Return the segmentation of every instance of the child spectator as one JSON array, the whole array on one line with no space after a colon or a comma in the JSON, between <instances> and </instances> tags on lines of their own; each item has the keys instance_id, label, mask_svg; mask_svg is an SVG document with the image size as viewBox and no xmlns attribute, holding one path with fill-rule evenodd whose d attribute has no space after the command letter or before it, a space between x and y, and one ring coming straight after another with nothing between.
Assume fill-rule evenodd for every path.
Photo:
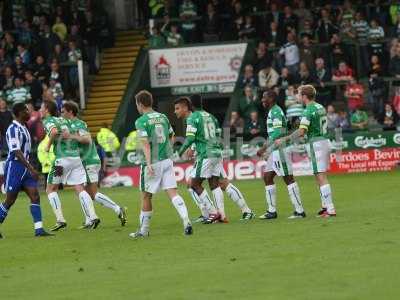
<instances>
[{"instance_id":1,"label":"child spectator","mask_svg":"<svg viewBox=\"0 0 400 300\"><path fill-rule=\"evenodd\" d=\"M359 107L351 114L351 123L352 129L357 130L366 130L368 126L368 116L366 112Z\"/></svg>"}]
</instances>

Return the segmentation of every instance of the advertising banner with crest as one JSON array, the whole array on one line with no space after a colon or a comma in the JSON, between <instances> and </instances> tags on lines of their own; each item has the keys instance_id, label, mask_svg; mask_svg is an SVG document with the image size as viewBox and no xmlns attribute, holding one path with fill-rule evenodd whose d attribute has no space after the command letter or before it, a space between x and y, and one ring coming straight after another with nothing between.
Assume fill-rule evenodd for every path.
<instances>
[{"instance_id":1,"label":"advertising banner with crest","mask_svg":"<svg viewBox=\"0 0 400 300\"><path fill-rule=\"evenodd\" d=\"M174 48L158 49L153 49L149 51L149 60L151 84L151 88L180 87L197 86L197 89L223 92L226 91L230 93L231 89L226 89L226 84L233 84L237 82L242 61L246 51L247 43L235 43L232 44ZM179 89L175 93L179 94Z\"/></svg>"}]
</instances>

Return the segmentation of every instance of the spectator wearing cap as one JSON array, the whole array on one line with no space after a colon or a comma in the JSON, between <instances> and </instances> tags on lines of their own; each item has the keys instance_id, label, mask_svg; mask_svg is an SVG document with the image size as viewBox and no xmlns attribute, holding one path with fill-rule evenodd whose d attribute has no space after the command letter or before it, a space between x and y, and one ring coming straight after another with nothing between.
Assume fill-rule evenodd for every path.
<instances>
[{"instance_id":1,"label":"spectator wearing cap","mask_svg":"<svg viewBox=\"0 0 400 300\"><path fill-rule=\"evenodd\" d=\"M239 81L240 87L243 88L246 86L250 86L254 88L258 86L258 79L254 74L254 69L252 65L248 64L249 65L246 65L244 69L244 73L240 76Z\"/></svg>"},{"instance_id":2,"label":"spectator wearing cap","mask_svg":"<svg viewBox=\"0 0 400 300\"><path fill-rule=\"evenodd\" d=\"M295 37L294 33L290 32L287 36L287 43L282 46L279 51L279 54L284 57L284 65L288 68L290 73L295 75L297 71L298 71L300 58L299 55L299 49L295 41Z\"/></svg>"},{"instance_id":3,"label":"spectator wearing cap","mask_svg":"<svg viewBox=\"0 0 400 300\"><path fill-rule=\"evenodd\" d=\"M391 104L387 103L384 106L384 110L380 117L378 119L379 123L383 126L384 130L395 130L399 120L399 116L393 108Z\"/></svg>"},{"instance_id":4,"label":"spectator wearing cap","mask_svg":"<svg viewBox=\"0 0 400 300\"><path fill-rule=\"evenodd\" d=\"M347 63L343 61L339 63L338 68L336 71L335 70L332 77L332 81L349 81L353 79L353 70L346 64Z\"/></svg>"},{"instance_id":5,"label":"spectator wearing cap","mask_svg":"<svg viewBox=\"0 0 400 300\"><path fill-rule=\"evenodd\" d=\"M346 86L345 90L344 95L347 99L348 111L352 112L364 106L364 88L362 84L358 83L356 79L354 78L350 80L350 81Z\"/></svg>"},{"instance_id":6,"label":"spectator wearing cap","mask_svg":"<svg viewBox=\"0 0 400 300\"><path fill-rule=\"evenodd\" d=\"M214 42L219 40L220 32L220 28L221 24L219 16L216 12L214 5L212 3L208 3L207 6L207 10L203 17L202 22L203 41L206 42Z\"/></svg>"},{"instance_id":7,"label":"spectator wearing cap","mask_svg":"<svg viewBox=\"0 0 400 300\"><path fill-rule=\"evenodd\" d=\"M278 81L279 77L279 75L276 71L271 65L267 64L265 64L263 68L259 71L258 75L258 79L259 87L264 90L270 89L276 85Z\"/></svg>"},{"instance_id":8,"label":"spectator wearing cap","mask_svg":"<svg viewBox=\"0 0 400 300\"><path fill-rule=\"evenodd\" d=\"M8 92L7 97L7 102L11 105L13 105L17 103L25 103L32 98L28 90L23 84L24 82L22 78L18 77L17 76L14 80L14 85L15 87Z\"/></svg>"}]
</instances>

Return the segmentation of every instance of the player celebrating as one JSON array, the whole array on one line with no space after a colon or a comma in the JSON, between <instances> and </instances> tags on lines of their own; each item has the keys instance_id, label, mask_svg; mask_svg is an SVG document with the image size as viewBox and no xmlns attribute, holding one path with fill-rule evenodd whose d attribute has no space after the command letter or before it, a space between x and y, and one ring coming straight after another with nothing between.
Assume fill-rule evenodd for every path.
<instances>
[{"instance_id":1,"label":"player celebrating","mask_svg":"<svg viewBox=\"0 0 400 300\"><path fill-rule=\"evenodd\" d=\"M121 222L121 226L125 226L127 220L126 217L126 209L118 205L107 196L99 192L97 186L99 179L99 173L101 166L101 162L95 145L92 141L91 136L88 130L87 125L85 122L77 118L77 115L79 111L78 105L72 101L68 101L63 104L62 112L63 118L69 120L73 131L71 133L67 131L63 132L63 138L66 139L76 140L79 144L80 148L80 156L87 175L87 184L84 189L89 193L92 199L104 206L114 211L117 215ZM87 218L82 228L90 228L92 225L89 218Z\"/></svg>"},{"instance_id":2,"label":"player celebrating","mask_svg":"<svg viewBox=\"0 0 400 300\"><path fill-rule=\"evenodd\" d=\"M325 108L315 101L316 95L316 89L311 85L303 85L298 88L298 96L306 106L301 119L299 129L289 136L284 137L275 141L276 145L281 145L281 144L291 140L295 140L299 138L306 137L307 139L306 149L311 162L313 172L319 185L322 207L322 209L317 213L322 217L328 218L337 216L332 198L331 186L330 185L327 178L327 171L329 167L329 158L331 149L330 140L326 137L327 133L327 117Z\"/></svg>"},{"instance_id":3,"label":"player celebrating","mask_svg":"<svg viewBox=\"0 0 400 300\"><path fill-rule=\"evenodd\" d=\"M142 116L136 120L135 125L138 133L139 143L144 155L144 161L141 166L140 179L140 189L142 193L142 209L140 215L140 227L138 231L128 235L133 238L145 237L149 236L149 231L150 221L152 214L152 195L156 193L160 188L166 191L183 222L185 235L191 235L193 231L189 218L187 209L183 198L177 194L177 185L173 168L172 153L172 149L170 141L174 134L168 119L165 115L155 111L152 109L153 101L152 94L144 90L138 93L135 97L137 109Z\"/></svg>"},{"instance_id":4,"label":"player celebrating","mask_svg":"<svg viewBox=\"0 0 400 300\"><path fill-rule=\"evenodd\" d=\"M272 152L268 157L264 169L264 174L265 190L267 206L267 212L258 218L263 219L277 219L276 202L276 186L274 182L275 175L281 176L286 183L290 200L293 205L295 210L293 214L289 217L290 219L306 217L302 204L298 184L295 182L292 169L289 148L279 147ZM287 121L284 112L276 103L277 94L273 91L268 91L263 93L262 103L265 108L268 109L267 122L267 130L269 139L269 143L273 143L277 139L287 134ZM264 154L267 149L267 143L256 153L260 156L264 155Z\"/></svg>"},{"instance_id":5,"label":"player celebrating","mask_svg":"<svg viewBox=\"0 0 400 300\"><path fill-rule=\"evenodd\" d=\"M204 207L205 209L201 209L204 215L208 209L208 219L203 222L207 224L218 222L227 222L224 207L224 198L220 183L225 187L225 189L232 199L241 209L243 214L242 219L247 220L254 218L254 214L248 206L243 196L237 188L226 180L226 175L222 163L222 148L219 140L220 130L218 122L214 116L203 110L198 110L194 111L194 106L199 109L201 105L200 99L196 99L193 103L189 98L181 97L175 101L175 113L178 119L186 119L186 138L185 142L179 150L177 155L181 156L194 142L197 154L196 161L191 176L191 188L194 192L189 191L195 201L199 203L198 207ZM207 179L215 202L215 207L210 204L210 198L206 190L202 186L203 179ZM224 179L220 182L221 177Z\"/></svg>"},{"instance_id":6,"label":"player celebrating","mask_svg":"<svg viewBox=\"0 0 400 300\"><path fill-rule=\"evenodd\" d=\"M21 190L25 191L31 202L30 209L34 224L35 236L39 237L52 236L43 229L42 216L40 204L40 199L37 187L37 182L39 174L29 162L29 158L31 150L31 140L30 133L24 124L30 119L28 109L24 103L18 103L13 106L14 121L8 128L6 134L6 139L9 151L5 167L5 181L6 201L0 204L0 224L4 222L11 207L15 202ZM2 238L1 233L0 238Z\"/></svg>"},{"instance_id":7,"label":"player celebrating","mask_svg":"<svg viewBox=\"0 0 400 300\"><path fill-rule=\"evenodd\" d=\"M62 132L67 131L71 131L70 124L68 121L62 118L57 118L57 107L55 102L51 101L46 101L42 103L40 111L43 121L44 126L49 137L49 143L47 148L49 149L52 143L54 147L55 160L48 177L46 190L50 204L56 217L56 225L50 230L57 231L68 226L62 212L61 202L57 193L59 184L62 183L74 186L75 190L78 195L84 215L90 220L91 228L95 229L99 225L100 221L95 212L93 202L89 194L85 191L84 184L86 184L86 174L79 155L79 145L77 141L62 138Z\"/></svg>"}]
</instances>

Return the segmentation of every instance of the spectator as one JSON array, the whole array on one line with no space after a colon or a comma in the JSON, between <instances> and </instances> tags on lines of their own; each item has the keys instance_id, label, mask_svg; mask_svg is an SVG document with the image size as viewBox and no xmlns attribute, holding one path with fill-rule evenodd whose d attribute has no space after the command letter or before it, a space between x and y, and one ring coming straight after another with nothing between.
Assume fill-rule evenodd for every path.
<instances>
[{"instance_id":1,"label":"spectator","mask_svg":"<svg viewBox=\"0 0 400 300\"><path fill-rule=\"evenodd\" d=\"M230 132L233 137L235 137L235 136L243 133L244 121L240 116L238 112L236 111L232 111L231 114L230 120L229 122Z\"/></svg>"},{"instance_id":2,"label":"spectator","mask_svg":"<svg viewBox=\"0 0 400 300\"><path fill-rule=\"evenodd\" d=\"M394 55L390 60L389 67L389 71L390 75L397 78L398 79L400 79L400 44L399 41L396 45ZM396 86L400 85L400 84L397 80L396 82L392 83Z\"/></svg>"},{"instance_id":3,"label":"spectator","mask_svg":"<svg viewBox=\"0 0 400 300\"><path fill-rule=\"evenodd\" d=\"M250 117L247 121L244 128L244 140L249 141L257 137L264 136L265 134L265 129L263 123L264 122L261 122L259 118L258 111L251 111L250 113Z\"/></svg>"},{"instance_id":4,"label":"spectator","mask_svg":"<svg viewBox=\"0 0 400 300\"><path fill-rule=\"evenodd\" d=\"M298 1L297 2L297 7L294 11L294 14L297 16L298 20L298 31L300 32L304 32L305 26L305 25L308 21L312 19L312 14L310 10L306 8L305 2L304 0L300 0Z\"/></svg>"},{"instance_id":5,"label":"spectator","mask_svg":"<svg viewBox=\"0 0 400 300\"><path fill-rule=\"evenodd\" d=\"M152 48L160 48L165 47L166 44L165 39L160 33L158 27L156 26L155 25L152 29L152 33L150 37L149 38L149 47Z\"/></svg>"},{"instance_id":6,"label":"spectator","mask_svg":"<svg viewBox=\"0 0 400 300\"><path fill-rule=\"evenodd\" d=\"M27 46L32 45L33 39L34 38L33 35L32 31L30 27L30 24L28 20L24 20L21 25L21 26L17 28L18 39L18 43L20 44L29 45Z\"/></svg>"},{"instance_id":7,"label":"spectator","mask_svg":"<svg viewBox=\"0 0 400 300\"><path fill-rule=\"evenodd\" d=\"M52 52L55 46L53 45L61 44L61 41L58 35L51 31L49 24L45 24L44 27L44 31L39 33L40 37L40 42L42 51L41 52L43 56L47 59L48 57Z\"/></svg>"},{"instance_id":8,"label":"spectator","mask_svg":"<svg viewBox=\"0 0 400 300\"><path fill-rule=\"evenodd\" d=\"M106 153L106 156L109 157L113 156L113 153L119 149L120 145L120 143L117 136L111 131L110 127L107 123L103 123L102 127L97 134L96 138L99 145L103 148Z\"/></svg>"},{"instance_id":9,"label":"spectator","mask_svg":"<svg viewBox=\"0 0 400 300\"><path fill-rule=\"evenodd\" d=\"M169 24L169 20L168 15L165 19L166 21L161 30L161 31L164 35L166 38L166 42L168 46L176 47L181 45L184 43L183 40L182 36L178 33L178 28L176 24L172 23L170 26L170 31L167 31L166 29Z\"/></svg>"},{"instance_id":10,"label":"spectator","mask_svg":"<svg viewBox=\"0 0 400 300\"><path fill-rule=\"evenodd\" d=\"M290 74L288 69L284 67L284 68L281 69L281 73L278 80L277 84L275 88L275 91L278 96L278 104L282 107L284 107L284 103L286 95L286 91L290 85L294 85L296 81L296 80L295 76Z\"/></svg>"},{"instance_id":11,"label":"spectator","mask_svg":"<svg viewBox=\"0 0 400 300\"><path fill-rule=\"evenodd\" d=\"M255 38L256 34L256 29L253 23L253 19L252 18L250 15L246 15L244 24L238 33L239 39L239 40L244 41Z\"/></svg>"},{"instance_id":12,"label":"spectator","mask_svg":"<svg viewBox=\"0 0 400 300\"><path fill-rule=\"evenodd\" d=\"M26 69L26 65L25 64L24 65L20 56L16 56L15 59L13 66L13 72L15 75L16 76L23 76Z\"/></svg>"},{"instance_id":13,"label":"spectator","mask_svg":"<svg viewBox=\"0 0 400 300\"><path fill-rule=\"evenodd\" d=\"M326 9L322 9L321 12L321 17L319 21L318 20L318 25L316 31L316 33L318 37L318 41L321 43L328 43L332 37L333 34L337 32L337 28L331 22L329 13Z\"/></svg>"},{"instance_id":14,"label":"spectator","mask_svg":"<svg viewBox=\"0 0 400 300\"><path fill-rule=\"evenodd\" d=\"M312 84L315 82L315 78L308 68L306 63L304 62L300 62L300 67L299 69L297 82L301 84L301 85Z\"/></svg>"},{"instance_id":15,"label":"spectator","mask_svg":"<svg viewBox=\"0 0 400 300\"><path fill-rule=\"evenodd\" d=\"M50 72L49 68L45 63L43 56L39 55L36 59L36 63L33 67L33 74L39 81L43 82L47 80L49 76Z\"/></svg>"},{"instance_id":16,"label":"spectator","mask_svg":"<svg viewBox=\"0 0 400 300\"><path fill-rule=\"evenodd\" d=\"M301 44L299 53L300 57L300 61L304 62L309 70L313 70L314 68L314 62L316 55L315 51L311 43L310 37L308 35L304 35L302 38L302 44Z\"/></svg>"},{"instance_id":17,"label":"spectator","mask_svg":"<svg viewBox=\"0 0 400 300\"><path fill-rule=\"evenodd\" d=\"M246 65L244 69L244 73L239 80L240 87L243 88L246 86L250 86L253 88L257 87L258 85L258 80L256 76L254 74L254 70L252 65L248 64L249 65Z\"/></svg>"},{"instance_id":18,"label":"spectator","mask_svg":"<svg viewBox=\"0 0 400 300\"><path fill-rule=\"evenodd\" d=\"M279 74L269 65L265 65L264 68L259 71L258 76L258 81L260 88L264 89L264 90L273 88L277 83L279 78Z\"/></svg>"},{"instance_id":19,"label":"spectator","mask_svg":"<svg viewBox=\"0 0 400 300\"><path fill-rule=\"evenodd\" d=\"M399 87L395 87L394 90L394 94L392 102L393 107L397 114L398 115L400 115L400 89Z\"/></svg>"},{"instance_id":20,"label":"spectator","mask_svg":"<svg viewBox=\"0 0 400 300\"><path fill-rule=\"evenodd\" d=\"M214 42L219 40L220 30L220 19L218 14L216 13L214 5L212 3L208 3L207 6L207 11L203 18L202 22L203 34L203 41L206 42Z\"/></svg>"},{"instance_id":21,"label":"spectator","mask_svg":"<svg viewBox=\"0 0 400 300\"><path fill-rule=\"evenodd\" d=\"M68 54L68 60L71 65L69 67L68 76L70 84L74 91L75 96L78 95L77 89L79 88L78 73L77 61L82 59L82 54L80 49L76 48L76 45L74 41L71 41L67 44L69 45Z\"/></svg>"},{"instance_id":22,"label":"spectator","mask_svg":"<svg viewBox=\"0 0 400 300\"><path fill-rule=\"evenodd\" d=\"M378 118L383 112L383 105L385 98L386 91L386 86L380 75L379 71L375 70L377 71L371 71L369 75L368 85L370 93L369 102L371 104L375 118Z\"/></svg>"},{"instance_id":23,"label":"spectator","mask_svg":"<svg viewBox=\"0 0 400 300\"><path fill-rule=\"evenodd\" d=\"M279 30L277 22L274 21L270 23L270 25L269 30L266 30L265 39L269 48L273 48L280 47L283 43L284 37L282 33L283 32Z\"/></svg>"},{"instance_id":24,"label":"spectator","mask_svg":"<svg viewBox=\"0 0 400 300\"><path fill-rule=\"evenodd\" d=\"M317 101L325 106L329 103L331 102L331 90L330 88L325 86L326 83L330 81L332 76L331 75L330 71L325 67L325 63L323 59L324 58L317 58L315 61L315 82L317 83L316 87L317 93Z\"/></svg>"},{"instance_id":25,"label":"spectator","mask_svg":"<svg viewBox=\"0 0 400 300\"><path fill-rule=\"evenodd\" d=\"M335 33L336 34L333 34L331 39L330 42L330 47L329 52L324 54L324 58L328 54L329 54L332 60L332 64L333 68L338 68L339 63L343 61L347 63L351 60L349 58L347 53L346 48L339 35Z\"/></svg>"},{"instance_id":26,"label":"spectator","mask_svg":"<svg viewBox=\"0 0 400 300\"><path fill-rule=\"evenodd\" d=\"M14 74L12 69L10 66L6 66L4 70L4 74L1 78L1 87L3 91L3 93L10 89L12 89L14 85Z\"/></svg>"},{"instance_id":27,"label":"spectator","mask_svg":"<svg viewBox=\"0 0 400 300\"><path fill-rule=\"evenodd\" d=\"M354 28L353 29L352 23L348 20L344 20L341 25L340 31L339 35L341 39L344 43L350 43L354 42L357 36L357 35Z\"/></svg>"},{"instance_id":28,"label":"spectator","mask_svg":"<svg viewBox=\"0 0 400 300\"><path fill-rule=\"evenodd\" d=\"M380 62L380 59L378 55L372 55L370 59L370 72L373 72L381 76L384 74L383 68Z\"/></svg>"},{"instance_id":29,"label":"spectator","mask_svg":"<svg viewBox=\"0 0 400 300\"><path fill-rule=\"evenodd\" d=\"M6 53L6 57L11 61L13 61L15 54L16 49L15 48L15 42L14 37L10 32L6 32L5 31L4 36L2 43L2 49L3 47Z\"/></svg>"},{"instance_id":30,"label":"spectator","mask_svg":"<svg viewBox=\"0 0 400 300\"><path fill-rule=\"evenodd\" d=\"M13 121L13 117L11 111L7 109L7 105L6 101L2 98L0 98L0 151L4 154L8 153L7 152L7 145L5 135L6 137L6 132L8 127L12 122Z\"/></svg>"},{"instance_id":31,"label":"spectator","mask_svg":"<svg viewBox=\"0 0 400 300\"><path fill-rule=\"evenodd\" d=\"M73 24L69 29L68 40L74 40L78 48L82 48L84 45L84 41L80 33L80 29L78 25L77 24ZM95 24L86 24L85 27L85 38L86 38L85 42L87 42L89 37L90 40L90 35L95 34L96 34L96 38L95 40L97 43L97 28L93 29L94 25Z\"/></svg>"},{"instance_id":32,"label":"spectator","mask_svg":"<svg viewBox=\"0 0 400 300\"><path fill-rule=\"evenodd\" d=\"M294 14L293 13L291 7L288 5L284 7L284 12L281 19L280 24L284 34L286 35L290 33L297 32L298 28L298 17Z\"/></svg>"},{"instance_id":33,"label":"spectator","mask_svg":"<svg viewBox=\"0 0 400 300\"><path fill-rule=\"evenodd\" d=\"M17 47L17 54L21 59L22 63L25 65L29 65L31 62L31 57L29 52L24 44L19 44Z\"/></svg>"},{"instance_id":34,"label":"spectator","mask_svg":"<svg viewBox=\"0 0 400 300\"><path fill-rule=\"evenodd\" d=\"M197 15L197 7L193 1L191 0L183 0L183 1L179 8L179 15L180 17L183 21L181 27L182 25L182 32L184 39L185 43L192 43L196 41L197 41L196 34L196 24L194 20L193 20Z\"/></svg>"},{"instance_id":35,"label":"spectator","mask_svg":"<svg viewBox=\"0 0 400 300\"><path fill-rule=\"evenodd\" d=\"M94 22L92 13L89 11L90 12L86 12L86 22L83 40L85 47L89 69L89 74L97 74L98 71L96 63L97 53L97 42L98 34L96 25ZM77 41L75 40L75 44L77 45Z\"/></svg>"},{"instance_id":36,"label":"spectator","mask_svg":"<svg viewBox=\"0 0 400 300\"><path fill-rule=\"evenodd\" d=\"M293 85L290 85L286 90L285 104L286 110L286 116L291 129L294 129L298 127L300 120L301 115L302 115L304 110L302 102L296 97L295 93L295 89Z\"/></svg>"},{"instance_id":37,"label":"spectator","mask_svg":"<svg viewBox=\"0 0 400 300\"><path fill-rule=\"evenodd\" d=\"M344 22L347 22L352 23L354 18L355 12L352 6L351 1L347 0L345 0L343 4L339 18L340 19Z\"/></svg>"},{"instance_id":38,"label":"spectator","mask_svg":"<svg viewBox=\"0 0 400 300\"><path fill-rule=\"evenodd\" d=\"M59 81L58 83L55 79L51 78L49 82L49 88L52 94L53 94L53 98L57 101L56 102L60 104L64 98L64 93L61 85Z\"/></svg>"},{"instance_id":39,"label":"spectator","mask_svg":"<svg viewBox=\"0 0 400 300\"><path fill-rule=\"evenodd\" d=\"M244 94L239 100L239 102L236 108L232 111L230 124L232 124L236 122L238 117L243 119L244 120L243 124L245 124L250 118L250 114L252 111L259 110L260 106L260 102L257 100L257 96L255 95L254 94L253 90L250 86L246 86L244 90Z\"/></svg>"},{"instance_id":40,"label":"spectator","mask_svg":"<svg viewBox=\"0 0 400 300\"><path fill-rule=\"evenodd\" d=\"M266 64L270 64L271 59L268 56L267 51L267 47L265 43L263 42L259 42L256 49L256 55L254 60L252 64L254 68L254 72L258 74L258 73Z\"/></svg>"},{"instance_id":41,"label":"spectator","mask_svg":"<svg viewBox=\"0 0 400 300\"><path fill-rule=\"evenodd\" d=\"M290 70L288 71L292 74L296 74L298 70L300 58L299 57L299 50L297 45L295 41L295 37L294 33L290 32L287 36L287 40L288 42L284 45L283 45L279 51L279 54L284 56L285 66Z\"/></svg>"},{"instance_id":42,"label":"spectator","mask_svg":"<svg viewBox=\"0 0 400 300\"><path fill-rule=\"evenodd\" d=\"M266 9L267 13L265 16L265 24L270 24L273 22L276 23L277 27L279 28L281 27L281 23L280 23L282 19L281 13L279 12L277 3L275 1L271 1L270 3L270 7ZM267 28L268 25L266 26L263 27L266 28ZM266 3L268 3L267 0Z\"/></svg>"},{"instance_id":43,"label":"spectator","mask_svg":"<svg viewBox=\"0 0 400 300\"><path fill-rule=\"evenodd\" d=\"M67 57L65 52L61 44L56 44L54 45L54 49L52 52L49 57L48 63L51 64L55 62L58 63L64 63L67 61Z\"/></svg>"},{"instance_id":44,"label":"spectator","mask_svg":"<svg viewBox=\"0 0 400 300\"><path fill-rule=\"evenodd\" d=\"M39 109L41 104L42 90L42 86L40 82L32 75L32 71L28 70L25 73L25 84L31 96L31 101L35 109Z\"/></svg>"},{"instance_id":45,"label":"spectator","mask_svg":"<svg viewBox=\"0 0 400 300\"><path fill-rule=\"evenodd\" d=\"M353 130L366 130L368 126L368 116L366 112L359 107L351 114L351 126Z\"/></svg>"},{"instance_id":46,"label":"spectator","mask_svg":"<svg viewBox=\"0 0 400 300\"><path fill-rule=\"evenodd\" d=\"M52 28L52 30L59 38L61 42L64 42L66 38L68 31L67 33L67 28L61 17L57 16L56 19L55 23Z\"/></svg>"},{"instance_id":47,"label":"spectator","mask_svg":"<svg viewBox=\"0 0 400 300\"><path fill-rule=\"evenodd\" d=\"M50 80L53 79L57 81L61 81L61 76L59 70L59 64L56 62L52 62L50 66L51 72L49 78Z\"/></svg>"},{"instance_id":48,"label":"spectator","mask_svg":"<svg viewBox=\"0 0 400 300\"><path fill-rule=\"evenodd\" d=\"M361 12L357 12L355 16L355 20L352 25L356 34L357 42L358 40L359 45L361 64L361 69L363 70L363 74L365 74L369 71L365 67L368 66L369 60L368 45L368 41L369 27L367 22L365 21L363 16Z\"/></svg>"},{"instance_id":49,"label":"spectator","mask_svg":"<svg viewBox=\"0 0 400 300\"><path fill-rule=\"evenodd\" d=\"M333 133L336 128L340 126L339 121L339 116L335 111L335 109L333 105L328 105L327 108L327 124L328 132Z\"/></svg>"},{"instance_id":50,"label":"spectator","mask_svg":"<svg viewBox=\"0 0 400 300\"><path fill-rule=\"evenodd\" d=\"M312 20L310 19L308 19L304 21L304 25L303 29L299 32L299 37L302 38L306 35L309 37L311 42L313 43L317 42L316 39L315 34L316 36L315 31L312 25Z\"/></svg>"},{"instance_id":51,"label":"spectator","mask_svg":"<svg viewBox=\"0 0 400 300\"><path fill-rule=\"evenodd\" d=\"M343 61L339 63L338 68L334 73L332 77L332 81L348 81L353 80L353 70L346 64L347 63Z\"/></svg>"},{"instance_id":52,"label":"spectator","mask_svg":"<svg viewBox=\"0 0 400 300\"><path fill-rule=\"evenodd\" d=\"M344 94L347 99L347 103L349 111L351 112L363 107L364 103L364 87L360 84L358 83L356 79L352 79L346 86L345 92Z\"/></svg>"},{"instance_id":53,"label":"spectator","mask_svg":"<svg viewBox=\"0 0 400 300\"><path fill-rule=\"evenodd\" d=\"M348 115L346 111L342 110L343 111L339 111L338 116L338 122L339 126L342 130L343 132L347 132L351 130L350 125Z\"/></svg>"},{"instance_id":54,"label":"spectator","mask_svg":"<svg viewBox=\"0 0 400 300\"><path fill-rule=\"evenodd\" d=\"M393 108L391 104L387 103L384 106L384 111L382 115L381 115L379 119L379 123L383 126L384 130L395 130L399 120L399 117L395 110Z\"/></svg>"},{"instance_id":55,"label":"spectator","mask_svg":"<svg viewBox=\"0 0 400 300\"><path fill-rule=\"evenodd\" d=\"M383 39L385 35L383 28L378 24L377 20L371 20L368 35L368 39L370 43L370 52L378 56L382 56L383 54Z\"/></svg>"},{"instance_id":56,"label":"spectator","mask_svg":"<svg viewBox=\"0 0 400 300\"><path fill-rule=\"evenodd\" d=\"M23 86L23 79L19 77L14 78L14 83L15 87L9 91L7 97L7 101L11 106L17 103L25 103L32 98L27 88Z\"/></svg>"},{"instance_id":57,"label":"spectator","mask_svg":"<svg viewBox=\"0 0 400 300\"><path fill-rule=\"evenodd\" d=\"M5 54L5 52L3 48L0 48L0 74L3 74L5 67L10 64L10 62L7 58Z\"/></svg>"}]
</instances>

